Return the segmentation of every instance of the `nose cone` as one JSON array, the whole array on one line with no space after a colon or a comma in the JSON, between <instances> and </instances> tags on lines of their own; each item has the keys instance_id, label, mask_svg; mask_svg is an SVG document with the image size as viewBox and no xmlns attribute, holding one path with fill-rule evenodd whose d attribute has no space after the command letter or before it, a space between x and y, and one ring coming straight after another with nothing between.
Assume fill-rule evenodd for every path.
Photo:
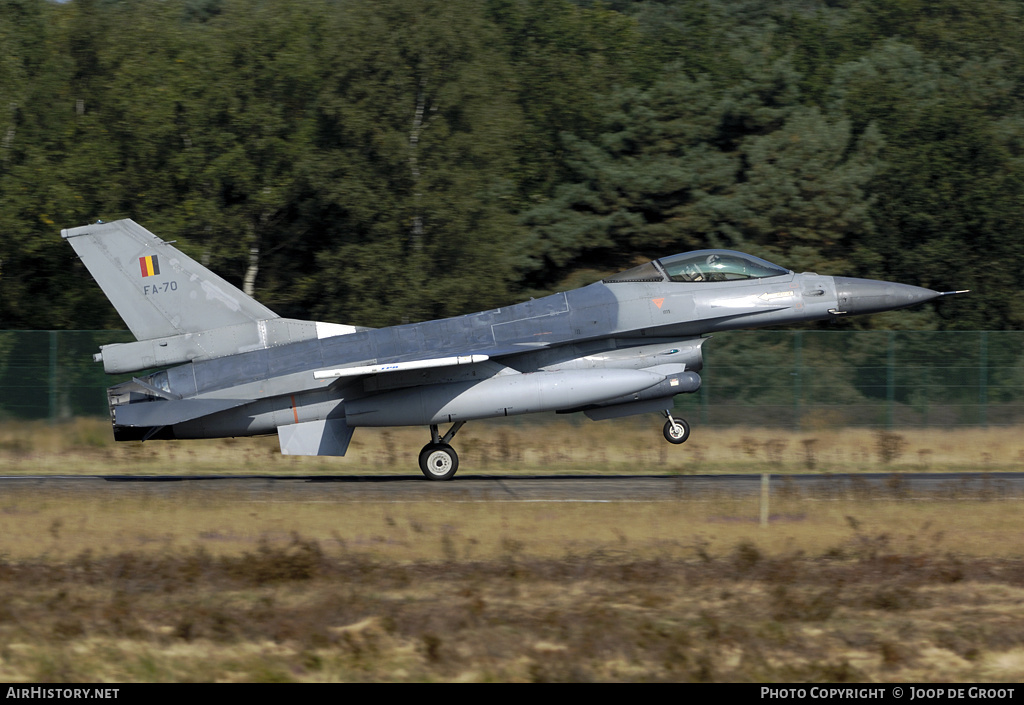
<instances>
[{"instance_id":1,"label":"nose cone","mask_svg":"<svg viewBox=\"0 0 1024 705\"><path fill-rule=\"evenodd\" d=\"M834 277L838 303L838 311L842 313L855 314L867 314L902 308L925 302L940 297L940 293L927 288L875 280L841 277Z\"/></svg>"}]
</instances>

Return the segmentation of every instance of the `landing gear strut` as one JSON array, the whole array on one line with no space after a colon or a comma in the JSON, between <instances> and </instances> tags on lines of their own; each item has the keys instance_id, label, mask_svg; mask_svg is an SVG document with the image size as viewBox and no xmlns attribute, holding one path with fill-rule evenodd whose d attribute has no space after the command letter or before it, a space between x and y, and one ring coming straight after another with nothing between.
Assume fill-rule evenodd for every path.
<instances>
[{"instance_id":1,"label":"landing gear strut","mask_svg":"<svg viewBox=\"0 0 1024 705\"><path fill-rule=\"evenodd\" d=\"M419 462L420 468L426 478L430 480L440 481L449 480L453 477L458 469L459 463L458 455L449 443L466 422L464 420L455 423L445 435L441 438L437 425L430 425L431 437L431 442L424 446L419 455Z\"/></svg>"},{"instance_id":2,"label":"landing gear strut","mask_svg":"<svg viewBox=\"0 0 1024 705\"><path fill-rule=\"evenodd\" d=\"M665 410L664 414L667 420L663 428L663 433L666 440L671 443L676 444L682 444L688 439L690 432L690 428L687 422L681 418L677 419L672 416L669 410Z\"/></svg>"}]
</instances>

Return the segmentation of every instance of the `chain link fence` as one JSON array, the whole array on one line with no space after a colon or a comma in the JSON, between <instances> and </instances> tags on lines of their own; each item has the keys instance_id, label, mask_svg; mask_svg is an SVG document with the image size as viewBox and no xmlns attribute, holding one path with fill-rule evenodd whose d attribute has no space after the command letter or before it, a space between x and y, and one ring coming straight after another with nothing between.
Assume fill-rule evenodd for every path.
<instances>
[{"instance_id":1,"label":"chain link fence","mask_svg":"<svg viewBox=\"0 0 1024 705\"><path fill-rule=\"evenodd\" d=\"M105 389L126 378L105 375L101 364L91 360L101 345L133 341L133 336L127 331L0 331L0 419L64 419L79 416L107 416L108 412Z\"/></svg>"},{"instance_id":2,"label":"chain link fence","mask_svg":"<svg viewBox=\"0 0 1024 705\"><path fill-rule=\"evenodd\" d=\"M799 430L860 425L880 428L1007 425L1024 423L1024 331L945 332L923 331L740 331L715 336L704 345L705 365L702 390L691 397L677 397L677 410L702 424L722 426L741 425L782 427Z\"/></svg>"},{"instance_id":3,"label":"chain link fence","mask_svg":"<svg viewBox=\"0 0 1024 705\"><path fill-rule=\"evenodd\" d=\"M696 424L715 426L752 425L808 430L827 427L866 426L878 428L1007 425L1024 423L1024 331L950 332L918 331L739 331L714 335L704 346L703 386L699 393L677 397L676 413ZM102 365L91 360L101 344L132 341L128 331L0 331L0 418L59 420L77 416L106 416L105 388L127 378L103 374Z\"/></svg>"}]
</instances>

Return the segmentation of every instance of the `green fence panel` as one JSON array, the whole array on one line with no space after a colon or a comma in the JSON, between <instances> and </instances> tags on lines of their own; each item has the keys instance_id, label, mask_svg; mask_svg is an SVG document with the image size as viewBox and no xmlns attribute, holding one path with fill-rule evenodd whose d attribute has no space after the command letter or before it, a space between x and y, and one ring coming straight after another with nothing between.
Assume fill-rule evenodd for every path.
<instances>
[{"instance_id":1,"label":"green fence panel","mask_svg":"<svg viewBox=\"0 0 1024 705\"><path fill-rule=\"evenodd\" d=\"M108 414L105 389L124 378L105 375L101 364L92 361L92 355L98 352L101 344L132 341L133 337L126 331L0 331L0 418L39 419L57 419L78 416L99 416Z\"/></svg>"},{"instance_id":2,"label":"green fence panel","mask_svg":"<svg viewBox=\"0 0 1024 705\"><path fill-rule=\"evenodd\" d=\"M737 331L713 336L704 347L703 387L697 395L677 398L676 411L705 425L749 425L808 429L844 426L890 427L1007 425L1024 423L1024 331L948 332L920 331Z\"/></svg>"}]
</instances>

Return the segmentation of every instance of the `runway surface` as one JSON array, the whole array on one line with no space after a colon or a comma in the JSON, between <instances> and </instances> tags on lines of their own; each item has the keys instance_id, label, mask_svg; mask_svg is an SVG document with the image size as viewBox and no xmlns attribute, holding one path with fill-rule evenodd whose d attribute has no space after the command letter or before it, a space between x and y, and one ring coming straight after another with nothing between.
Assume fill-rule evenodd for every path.
<instances>
[{"instance_id":1,"label":"runway surface","mask_svg":"<svg viewBox=\"0 0 1024 705\"><path fill-rule=\"evenodd\" d=\"M230 493L267 501L523 501L578 502L667 501L721 497L757 496L763 491L762 475L575 475L571 476L477 475L468 474L449 482L431 482L417 476L257 476L142 476L120 475L84 476L0 476L0 494L20 492L86 493L115 497L121 494ZM906 499L931 500L1024 499L1024 473L903 473L895 474L841 474L769 475L769 490L772 495L824 499Z\"/></svg>"}]
</instances>

